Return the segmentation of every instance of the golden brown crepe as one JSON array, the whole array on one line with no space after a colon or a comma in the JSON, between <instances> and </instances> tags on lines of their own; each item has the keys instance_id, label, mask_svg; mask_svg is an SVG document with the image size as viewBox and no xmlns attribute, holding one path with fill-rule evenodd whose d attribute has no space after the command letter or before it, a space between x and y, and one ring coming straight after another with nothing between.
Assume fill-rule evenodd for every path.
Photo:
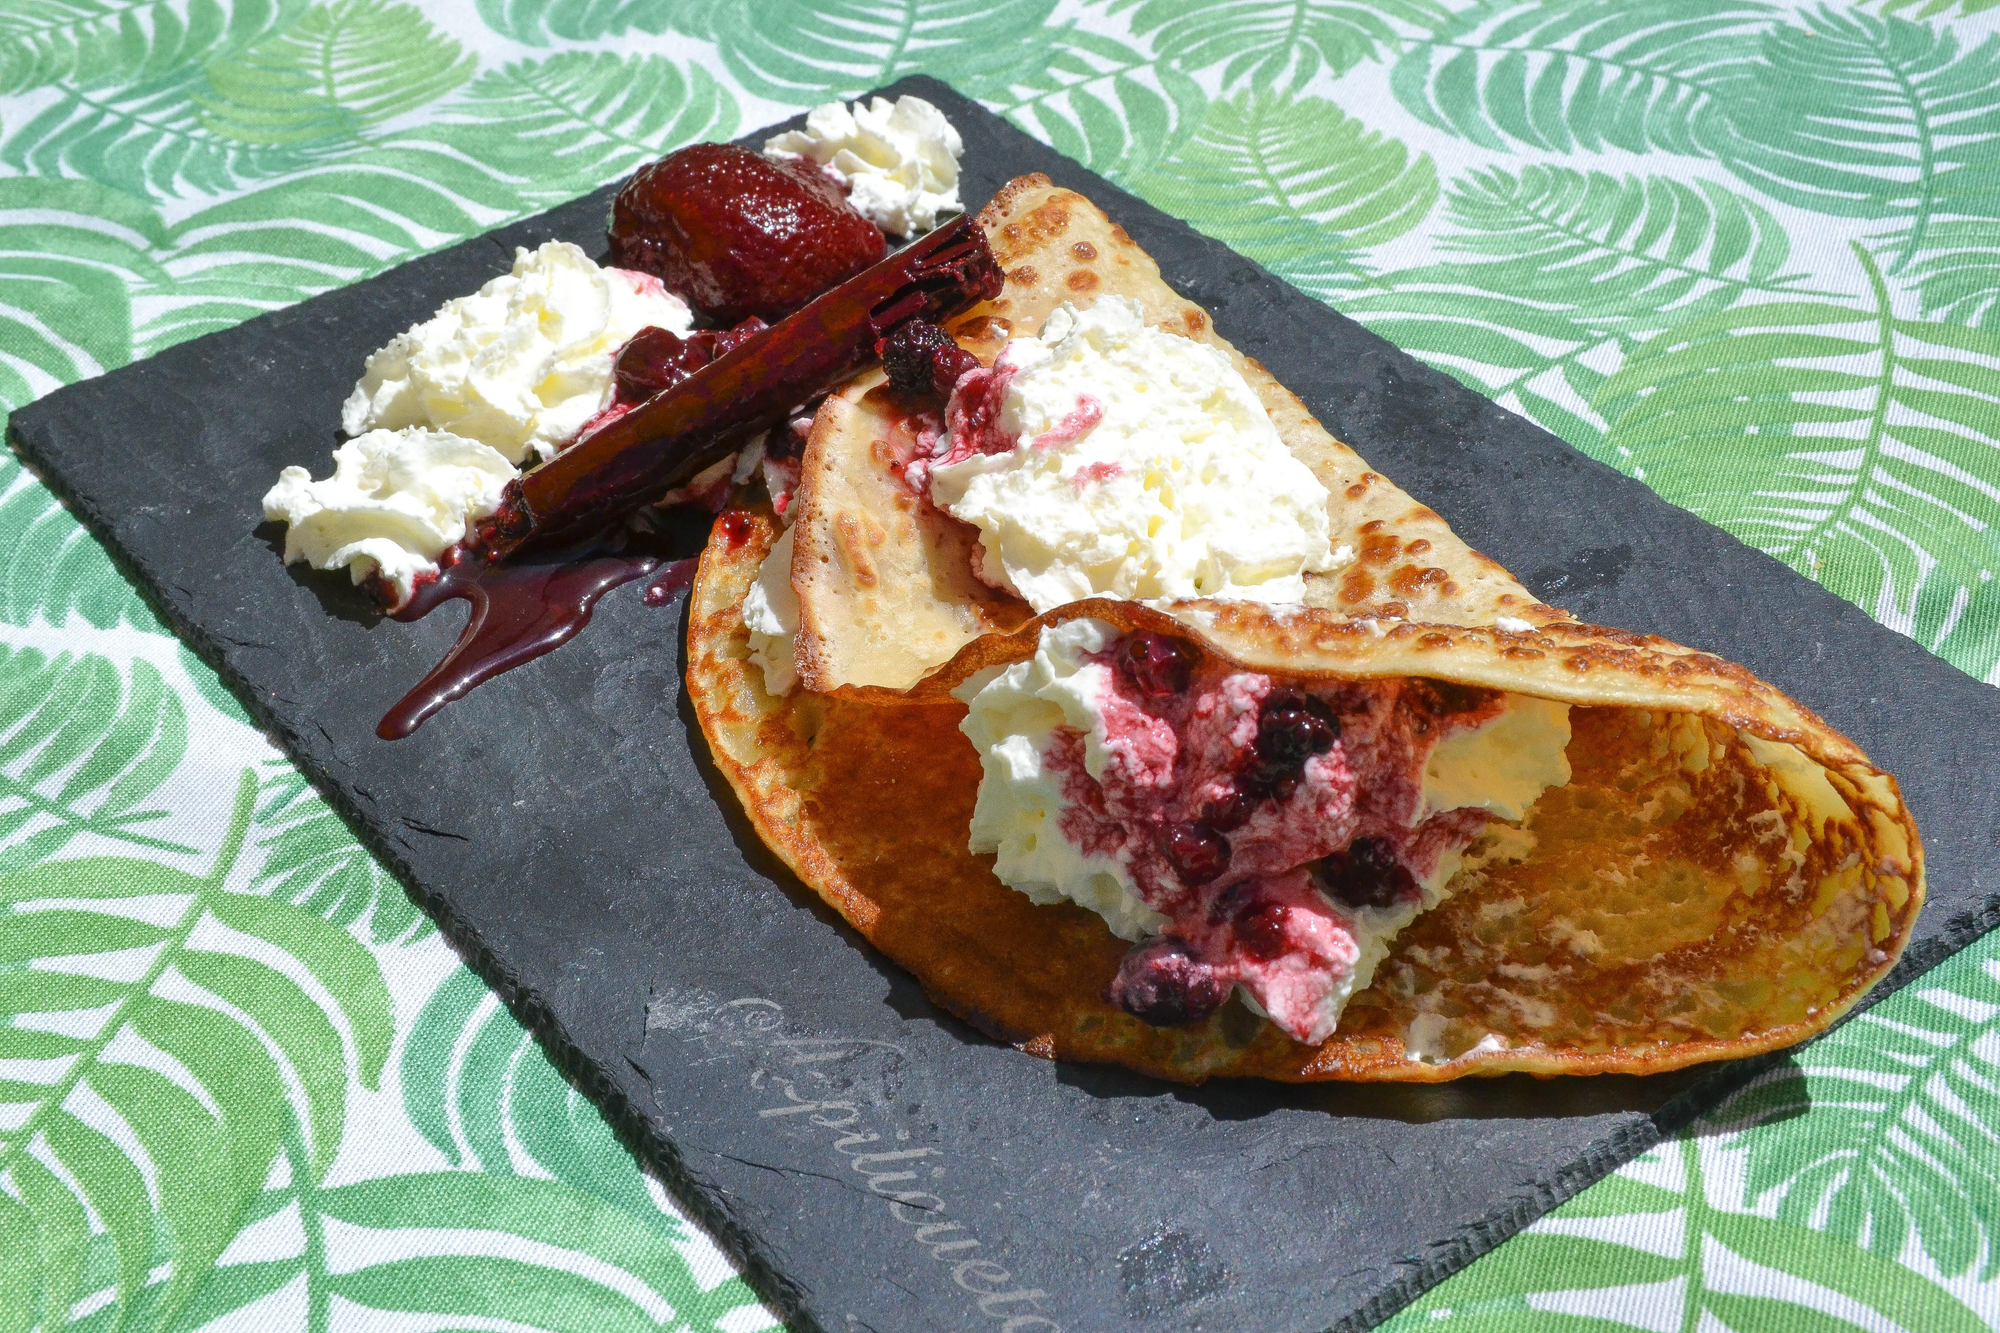
<instances>
[{"instance_id":1,"label":"golden brown crepe","mask_svg":"<svg viewBox=\"0 0 2000 1333\"><path fill-rule=\"evenodd\" d=\"M1308 603L1358 614L1381 614L1439 624L1491 624L1501 615L1543 624L1567 617L1533 598L1506 570L1463 544L1436 513L1418 504L1326 431L1295 396L1216 334L1205 312L1168 288L1153 260L1089 200L1031 174L1008 184L978 217L1007 276L1002 295L949 323L962 345L990 365L1010 336L1036 333L1059 303L1088 307L1106 293L1133 299L1153 324L1225 349L1266 407L1283 441L1329 488L1332 545L1352 547L1357 561L1331 575L1308 575ZM981 634L1014 628L1031 614L1024 601L981 584L971 572L976 531L916 499L893 468L905 417L879 370L862 375L819 410L806 451L793 516L797 531L791 575L802 613L796 648L799 674L808 689L865 697L866 688L905 690Z\"/></svg>"},{"instance_id":2,"label":"golden brown crepe","mask_svg":"<svg viewBox=\"0 0 2000 1333\"><path fill-rule=\"evenodd\" d=\"M1114 1062L1176 1081L1247 1074L1286 1080L1445 1080L1471 1073L1643 1073L1780 1048L1826 1028L1896 962L1923 900L1922 847L1894 780L1808 711L1735 665L1655 638L1561 621L1526 632L1348 617L1319 607L1286 613L1253 604L1176 604L1171 613L1094 599L974 641L896 706L798 691L773 699L749 654L740 605L778 531L767 508L717 528L693 592L687 685L716 759L764 839L801 878L944 1005L991 1035L1045 1057ZM1188 1029L1152 1028L1106 1002L1103 994L1128 946L1083 908L1033 905L966 849L980 763L956 727L965 710L946 691L980 667L1027 657L1043 625L1080 615L1180 635L1237 667L1308 680L1415 675L1570 702L1572 782L1545 792L1520 825L1490 824L1448 900L1406 929L1332 1037L1316 1047L1294 1042L1235 1002ZM1431 1060L1411 1058L1405 1038L1421 1020Z\"/></svg>"},{"instance_id":3,"label":"golden brown crepe","mask_svg":"<svg viewBox=\"0 0 2000 1333\"><path fill-rule=\"evenodd\" d=\"M1167 289L1151 259L1086 199L1032 176L1014 182L979 216L1008 275L1002 295L954 324L959 341L990 364L1011 334L1034 332L1062 300L1085 306L1107 291L1136 300L1153 323L1226 349L1262 400L1285 442L1327 485L1333 538L1359 555L1347 570L1308 578L1308 607L1282 611L1254 604L1178 603L1167 611L1095 599L1030 619L1029 607L972 576L976 536L903 485L913 410L871 372L828 400L816 418L794 507L800 691L774 699L752 663L740 605L777 533L767 508L716 530L694 591L688 684L705 735L762 837L800 877L943 1004L991 1034L1042 1056L1112 1062L1180 1081L1227 1074L1294 1080L1444 1080L1470 1073L1649 1072L1789 1045L1831 1024L1895 963L1923 900L1922 847L1893 780L1809 712L1735 665L1658 639L1578 624L1544 604L1327 433L1290 392L1216 336L1205 314ZM1086 614L1128 631L1174 632L1230 665L1305 682L1414 675L1570 703L1569 784L1546 791L1519 824L1489 823L1441 904L1409 925L1323 1044L1297 1043L1235 1001L1191 1028L1152 1028L1108 1002L1104 993L1129 945L1083 907L1033 905L966 848L981 768L949 690L979 669L1028 657L1044 625Z\"/></svg>"}]
</instances>

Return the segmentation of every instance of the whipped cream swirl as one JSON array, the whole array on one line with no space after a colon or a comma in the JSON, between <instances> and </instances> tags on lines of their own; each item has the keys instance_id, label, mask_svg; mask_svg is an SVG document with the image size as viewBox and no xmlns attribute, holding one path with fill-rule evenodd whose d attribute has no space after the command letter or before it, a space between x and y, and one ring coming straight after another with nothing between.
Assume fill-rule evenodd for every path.
<instances>
[{"instance_id":1,"label":"whipped cream swirl","mask_svg":"<svg viewBox=\"0 0 2000 1333\"><path fill-rule=\"evenodd\" d=\"M305 467L287 466L262 501L265 519L286 522L285 562L306 561L319 570L348 569L356 585L377 574L393 592L396 606L408 601L419 578L437 573L437 556L464 538L470 524L492 513L517 471L500 453L484 443L445 432L416 428L368 431L334 450L334 472L316 482Z\"/></svg>"},{"instance_id":2,"label":"whipped cream swirl","mask_svg":"<svg viewBox=\"0 0 2000 1333\"><path fill-rule=\"evenodd\" d=\"M958 188L963 139L940 110L922 98L906 95L892 103L880 96L867 103L826 102L808 113L805 130L784 132L766 141L765 155L781 160L806 160L815 163L847 189L849 205L890 235L913 236L933 229L941 216L962 211Z\"/></svg>"},{"instance_id":3,"label":"whipped cream swirl","mask_svg":"<svg viewBox=\"0 0 2000 1333\"><path fill-rule=\"evenodd\" d=\"M652 325L685 336L693 325L689 307L651 275L599 266L574 244L552 240L532 251L518 248L512 271L488 282L472 295L456 298L373 354L342 412L345 432L425 426L481 441L517 465L552 458L588 421L613 403L615 354L639 331Z\"/></svg>"},{"instance_id":4,"label":"whipped cream swirl","mask_svg":"<svg viewBox=\"0 0 2000 1333\"><path fill-rule=\"evenodd\" d=\"M944 454L928 465L929 495L946 512L979 528L983 580L1018 593L1039 613L1092 595L1137 600L1204 598L1290 603L1304 600L1306 574L1333 571L1352 561L1351 551L1331 548L1328 490L1286 446L1252 388L1221 349L1147 325L1141 307L1121 297L1104 296L1086 311L1065 303L1050 315L1038 336L1011 340L991 371L969 371L954 391Z\"/></svg>"}]
</instances>

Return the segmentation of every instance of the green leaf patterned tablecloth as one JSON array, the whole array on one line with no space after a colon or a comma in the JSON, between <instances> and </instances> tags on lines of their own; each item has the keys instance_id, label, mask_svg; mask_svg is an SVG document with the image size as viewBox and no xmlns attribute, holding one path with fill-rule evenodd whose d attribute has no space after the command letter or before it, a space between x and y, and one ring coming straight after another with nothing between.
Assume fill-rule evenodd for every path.
<instances>
[{"instance_id":1,"label":"green leaf patterned tablecloth","mask_svg":"<svg viewBox=\"0 0 2000 1333\"><path fill-rule=\"evenodd\" d=\"M9 406L586 192L679 142L723 136L920 69L938 76L1598 458L1780 558L1981 679L2000 680L2000 0L813 0L0 0L0 398ZM347 832L41 485L8 459L0 481L0 1329L753 1329L776 1322ZM1425 1297L1389 1327L1479 1330L1969 1330L2000 1326L2000 948L1983 940Z\"/></svg>"}]
</instances>

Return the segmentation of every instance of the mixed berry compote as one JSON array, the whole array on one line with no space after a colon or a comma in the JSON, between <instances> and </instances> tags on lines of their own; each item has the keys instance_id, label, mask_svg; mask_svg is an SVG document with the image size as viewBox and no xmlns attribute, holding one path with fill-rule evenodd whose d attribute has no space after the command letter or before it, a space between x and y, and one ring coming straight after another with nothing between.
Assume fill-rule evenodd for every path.
<instances>
[{"instance_id":1,"label":"mixed berry compote","mask_svg":"<svg viewBox=\"0 0 2000 1333\"><path fill-rule=\"evenodd\" d=\"M1131 899L1106 919L1139 941L1110 986L1109 999L1149 1023L1175 1025L1202 1020L1239 987L1252 1006L1298 1041L1321 1042L1393 933L1440 897L1462 854L1493 816L1481 808L1436 809L1426 775L1440 741L1497 722L1513 705L1513 695L1424 679L1286 680L1226 663L1179 636L1140 631L1119 636L1101 622L1071 621L1047 631L1036 661L967 683L968 732L978 744L1010 707L1029 730L1043 717L1032 761L1019 747L986 766L987 784L1033 769L1051 818L1022 822L1028 842L1058 833L1066 848L1021 876L1115 876ZM1063 707L1064 724L1048 727L1045 700ZM988 811L1003 811L1011 798L995 794ZM1009 878L1009 853L1003 848L996 869Z\"/></svg>"}]
</instances>

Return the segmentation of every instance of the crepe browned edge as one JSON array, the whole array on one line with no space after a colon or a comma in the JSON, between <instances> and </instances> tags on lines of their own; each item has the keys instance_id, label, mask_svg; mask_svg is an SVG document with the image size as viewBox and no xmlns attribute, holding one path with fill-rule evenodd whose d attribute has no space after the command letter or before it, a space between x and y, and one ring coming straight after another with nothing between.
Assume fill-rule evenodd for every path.
<instances>
[{"instance_id":1,"label":"crepe browned edge","mask_svg":"<svg viewBox=\"0 0 2000 1333\"><path fill-rule=\"evenodd\" d=\"M1897 961L1923 901L1922 845L1894 780L1810 712L1738 666L1660 639L1570 622L1525 632L1349 619L1318 609L1281 615L1253 605L1183 604L1168 612L1102 599L1075 604L971 645L897 706L808 693L772 698L749 652L739 605L777 531L767 508L729 535L718 524L692 593L687 687L715 758L763 839L811 888L946 1007L990 1035L1044 1057L1115 1063L1179 1082L1245 1075L1292 1081L1443 1081L1470 1074L1648 1073L1783 1048L1825 1029ZM1321 679L1419 675L1571 702L1573 781L1542 796L1523 825L1537 840L1526 860L1457 875L1450 899L1405 930L1331 1038L1316 1048L1294 1042L1235 1002L1190 1029L1153 1029L1108 1004L1102 994L1126 948L1094 914L1072 905L1036 906L994 878L991 857L968 852L967 833L981 770L948 688L976 671L1028 656L1043 625L1079 616L1180 634L1234 665ZM1419 1012L1439 1014L1442 1063L1409 1058L1402 1036ZM1504 848L1518 826L1494 824L1492 844Z\"/></svg>"},{"instance_id":2,"label":"crepe browned edge","mask_svg":"<svg viewBox=\"0 0 2000 1333\"><path fill-rule=\"evenodd\" d=\"M1505 569L1463 544L1439 515L1414 501L1323 428L1294 394L1216 333L1207 314L1167 286L1150 256L1088 199L1034 174L1011 181L977 217L1007 275L1002 294L949 323L962 345L990 365L1010 336L1033 334L1061 302L1087 307L1105 293L1125 296L1142 306L1148 323L1224 349L1263 403L1284 442L1327 486L1333 546L1351 548L1356 558L1339 572L1307 575L1307 602L1356 614L1391 615L1427 623L1490 624L1501 615L1541 623L1567 617L1533 598ZM828 398L815 417L797 492L792 579L801 607L796 649L799 674L817 692L906 689L978 635L1014 628L1031 614L1024 601L981 584L971 571L977 532L915 497L892 468L892 440L907 414L877 368Z\"/></svg>"}]
</instances>

